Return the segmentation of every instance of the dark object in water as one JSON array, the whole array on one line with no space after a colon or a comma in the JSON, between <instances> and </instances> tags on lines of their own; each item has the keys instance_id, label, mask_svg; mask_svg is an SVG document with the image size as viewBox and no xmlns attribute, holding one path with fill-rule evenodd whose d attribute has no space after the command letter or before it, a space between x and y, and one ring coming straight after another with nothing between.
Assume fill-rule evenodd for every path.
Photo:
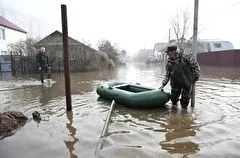
<instances>
[{"instance_id":1,"label":"dark object in water","mask_svg":"<svg viewBox=\"0 0 240 158\"><path fill-rule=\"evenodd\" d=\"M35 110L32 114L34 120L38 122L39 121L40 123L41 118L40 113L36 111Z\"/></svg>"}]
</instances>

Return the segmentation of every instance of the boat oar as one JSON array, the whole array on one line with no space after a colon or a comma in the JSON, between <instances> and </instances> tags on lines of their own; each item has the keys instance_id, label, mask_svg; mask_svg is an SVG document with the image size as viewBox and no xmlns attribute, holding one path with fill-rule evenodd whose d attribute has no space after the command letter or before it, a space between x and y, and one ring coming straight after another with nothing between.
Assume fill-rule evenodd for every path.
<instances>
[{"instance_id":1,"label":"boat oar","mask_svg":"<svg viewBox=\"0 0 240 158\"><path fill-rule=\"evenodd\" d=\"M98 152L101 148L103 138L106 136L107 130L109 123L109 121L111 117L112 113L115 103L115 102L113 99L110 107L110 109L106 118L102 131L101 135L95 150L94 155L97 153L97 150Z\"/></svg>"}]
</instances>

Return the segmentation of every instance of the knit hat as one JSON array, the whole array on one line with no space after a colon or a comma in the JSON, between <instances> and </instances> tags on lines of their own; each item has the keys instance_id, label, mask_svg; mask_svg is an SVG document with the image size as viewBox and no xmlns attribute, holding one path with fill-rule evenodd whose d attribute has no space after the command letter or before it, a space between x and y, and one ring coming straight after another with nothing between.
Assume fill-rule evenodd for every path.
<instances>
[{"instance_id":1,"label":"knit hat","mask_svg":"<svg viewBox=\"0 0 240 158\"><path fill-rule=\"evenodd\" d=\"M165 52L165 53L169 53L169 51L176 51L177 50L177 46L168 46L166 51Z\"/></svg>"}]
</instances>

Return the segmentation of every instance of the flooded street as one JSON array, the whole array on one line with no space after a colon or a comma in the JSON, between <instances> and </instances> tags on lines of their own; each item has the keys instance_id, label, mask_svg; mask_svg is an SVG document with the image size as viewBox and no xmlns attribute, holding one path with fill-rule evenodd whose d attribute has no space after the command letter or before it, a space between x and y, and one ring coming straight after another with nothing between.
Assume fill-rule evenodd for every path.
<instances>
[{"instance_id":1,"label":"flooded street","mask_svg":"<svg viewBox=\"0 0 240 158\"><path fill-rule=\"evenodd\" d=\"M63 74L54 74L52 78L54 82L52 87L46 87L36 80L37 76L26 79L14 80L2 79L0 82L0 112L10 111L13 110L23 112L30 120L12 136L0 140L0 158L14 158L18 157L31 158L51 158L55 157L60 158L85 158L94 157L94 152L100 137L101 133L111 102L100 99L96 93L96 87L101 83L107 81L120 81L136 83L151 87L160 87L165 71L163 66L159 65L130 64L125 67L121 67L117 69L100 72L76 73L71 73L72 101L73 109L72 113L66 113L65 100L65 86ZM171 102L167 103L166 107L140 110L127 108L120 105L116 105L112 117L112 121L108 128L108 134L102 141L102 149L98 151L95 157L147 158L172 157L240 157L240 115L240 68L223 68L201 67L201 76L196 85L196 105L194 108L188 107L188 110L182 110L180 104L176 110L171 108ZM35 122L32 118L32 113L37 110L41 115L42 119L39 123ZM170 93L170 85L168 84L164 90Z\"/></svg>"}]
</instances>

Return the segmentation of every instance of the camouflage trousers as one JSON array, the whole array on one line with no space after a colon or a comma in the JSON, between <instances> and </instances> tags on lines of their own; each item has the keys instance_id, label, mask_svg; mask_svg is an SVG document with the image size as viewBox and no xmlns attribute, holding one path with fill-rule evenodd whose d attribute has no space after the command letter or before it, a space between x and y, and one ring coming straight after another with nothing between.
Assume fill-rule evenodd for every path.
<instances>
[{"instance_id":1,"label":"camouflage trousers","mask_svg":"<svg viewBox=\"0 0 240 158\"><path fill-rule=\"evenodd\" d=\"M171 100L174 105L176 105L179 100L180 94L181 96L180 103L183 108L186 108L188 106L190 98L190 89L192 88L188 87L190 88L183 87L183 86L172 83L171 84Z\"/></svg>"}]
</instances>

